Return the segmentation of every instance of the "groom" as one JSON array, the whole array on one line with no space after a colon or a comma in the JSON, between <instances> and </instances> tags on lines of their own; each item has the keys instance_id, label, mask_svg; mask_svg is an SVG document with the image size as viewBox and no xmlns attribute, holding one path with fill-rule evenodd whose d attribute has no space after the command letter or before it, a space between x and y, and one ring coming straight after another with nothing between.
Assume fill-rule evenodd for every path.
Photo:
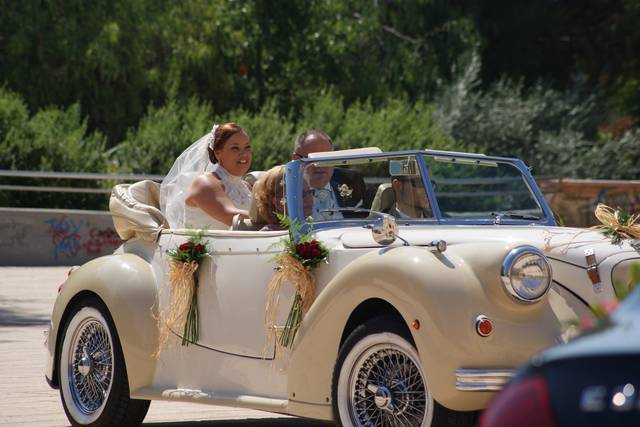
<instances>
[{"instance_id":1,"label":"groom","mask_svg":"<svg viewBox=\"0 0 640 427\"><path fill-rule=\"evenodd\" d=\"M308 178L309 185L314 192L314 202L313 217L314 221L337 219L354 216L347 212L322 212L323 209L327 209L343 207L358 207L362 205L365 192L365 183L357 172L348 169L329 167L316 167L310 164L305 172ZM330 137L324 132L320 130L306 130L296 138L292 155L292 160L307 158L310 153L333 151L333 144Z\"/></svg>"}]
</instances>

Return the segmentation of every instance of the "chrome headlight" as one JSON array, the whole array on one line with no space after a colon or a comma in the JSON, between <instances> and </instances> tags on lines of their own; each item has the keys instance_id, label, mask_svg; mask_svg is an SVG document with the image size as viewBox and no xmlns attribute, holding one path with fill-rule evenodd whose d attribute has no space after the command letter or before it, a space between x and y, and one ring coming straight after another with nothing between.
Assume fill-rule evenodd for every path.
<instances>
[{"instance_id":1,"label":"chrome headlight","mask_svg":"<svg viewBox=\"0 0 640 427\"><path fill-rule=\"evenodd\" d=\"M523 246L511 250L504 259L501 270L501 277L507 291L511 295L518 300L529 303L537 301L541 299L549 289L552 278L552 274L551 267L543 253L536 248L529 246Z\"/></svg>"}]
</instances>

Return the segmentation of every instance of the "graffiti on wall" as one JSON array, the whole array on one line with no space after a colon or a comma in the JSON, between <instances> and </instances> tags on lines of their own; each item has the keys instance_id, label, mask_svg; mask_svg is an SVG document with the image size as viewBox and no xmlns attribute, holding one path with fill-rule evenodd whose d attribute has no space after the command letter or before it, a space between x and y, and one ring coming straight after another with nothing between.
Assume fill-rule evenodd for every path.
<instances>
[{"instance_id":1,"label":"graffiti on wall","mask_svg":"<svg viewBox=\"0 0 640 427\"><path fill-rule=\"evenodd\" d=\"M53 256L55 260L59 260L61 256L70 259L74 258L80 254L85 254L92 257L100 255L119 246L121 242L116 233L112 228L107 227L103 228L93 227L84 220L77 221L64 215L65 216L51 218L44 221L47 226L53 248Z\"/></svg>"},{"instance_id":2,"label":"graffiti on wall","mask_svg":"<svg viewBox=\"0 0 640 427\"><path fill-rule=\"evenodd\" d=\"M87 241L82 244L82 246L85 250L87 254L96 256L102 254L105 247L114 248L120 245L121 241L115 231L111 228L104 228L100 229L93 226L89 231L89 237Z\"/></svg>"},{"instance_id":3,"label":"graffiti on wall","mask_svg":"<svg viewBox=\"0 0 640 427\"><path fill-rule=\"evenodd\" d=\"M48 233L49 232L53 246L53 253L54 259L58 259L61 254L68 258L72 258L76 256L81 247L80 240L80 228L83 222L77 223L72 219L64 216L60 218L52 218L45 221L45 222L49 227Z\"/></svg>"}]
</instances>

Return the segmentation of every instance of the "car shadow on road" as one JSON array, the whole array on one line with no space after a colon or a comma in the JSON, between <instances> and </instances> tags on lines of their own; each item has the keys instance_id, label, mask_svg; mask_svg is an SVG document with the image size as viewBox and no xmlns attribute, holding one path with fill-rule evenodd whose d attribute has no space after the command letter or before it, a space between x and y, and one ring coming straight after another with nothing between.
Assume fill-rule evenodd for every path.
<instances>
[{"instance_id":1,"label":"car shadow on road","mask_svg":"<svg viewBox=\"0 0 640 427\"><path fill-rule=\"evenodd\" d=\"M50 317L46 315L39 315L34 313L24 312L5 307L0 307L0 326L29 326L46 325L50 322ZM3 305L7 301L2 301Z\"/></svg>"},{"instance_id":2,"label":"car shadow on road","mask_svg":"<svg viewBox=\"0 0 640 427\"><path fill-rule=\"evenodd\" d=\"M169 422L147 423L143 423L144 426L163 427L334 427L336 424L319 421L300 418L274 418L272 419L229 420L200 421L178 422Z\"/></svg>"}]
</instances>

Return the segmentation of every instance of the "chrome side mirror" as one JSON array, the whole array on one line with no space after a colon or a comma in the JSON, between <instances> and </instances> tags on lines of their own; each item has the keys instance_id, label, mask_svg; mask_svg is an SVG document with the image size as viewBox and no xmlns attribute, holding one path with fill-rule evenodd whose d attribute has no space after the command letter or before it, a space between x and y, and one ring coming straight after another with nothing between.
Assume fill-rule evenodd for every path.
<instances>
[{"instance_id":1,"label":"chrome side mirror","mask_svg":"<svg viewBox=\"0 0 640 427\"><path fill-rule=\"evenodd\" d=\"M379 218L375 220L371 229L372 231L372 236L375 242L381 245L387 246L395 242L398 231L398 228L396 220L393 216L386 214L381 214Z\"/></svg>"}]
</instances>

